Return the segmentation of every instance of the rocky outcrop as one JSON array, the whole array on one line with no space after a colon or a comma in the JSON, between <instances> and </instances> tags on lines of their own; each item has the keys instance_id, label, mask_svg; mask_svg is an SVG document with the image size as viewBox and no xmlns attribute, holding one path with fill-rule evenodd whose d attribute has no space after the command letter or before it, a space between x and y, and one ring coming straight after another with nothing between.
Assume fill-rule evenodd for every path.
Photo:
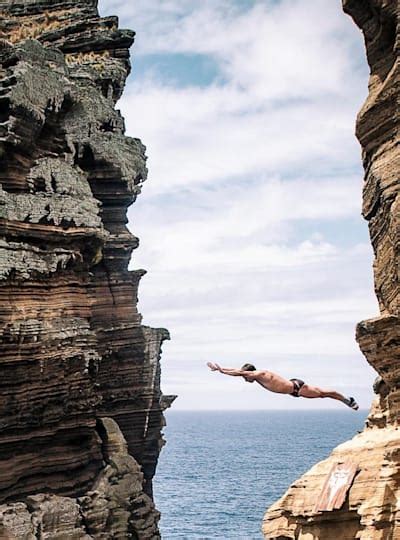
<instances>
[{"instance_id":1,"label":"rocky outcrop","mask_svg":"<svg viewBox=\"0 0 400 540\"><path fill-rule=\"evenodd\" d=\"M264 518L263 532L266 539L303 539L336 540L340 539L387 540L400 538L400 509L398 503L400 495L400 432L399 428L400 406L400 276L399 272L400 254L400 189L398 180L400 168L399 135L400 76L399 53L399 29L400 5L396 0L343 0L344 9L363 31L371 73L368 98L358 116L356 134L362 146L365 177L363 200L363 215L368 221L375 258L374 266L375 288L381 312L380 317L359 323L356 334L359 345L366 358L379 374L374 389L377 395L363 432L336 448L328 459L318 464L292 485L284 496L268 510ZM315 511L326 478L333 465L347 460L357 463L358 470L343 506L335 511Z\"/></svg>"},{"instance_id":2,"label":"rocky outcrop","mask_svg":"<svg viewBox=\"0 0 400 540\"><path fill-rule=\"evenodd\" d=\"M162 342L169 337L166 330L143 327L137 308L137 290L144 270L128 271L128 262L139 241L127 229L126 209L134 201L146 176L145 149L139 140L124 136L124 121L115 107L130 69L129 48L135 38L132 31L118 29L117 17L99 18L96 0L0 0L0 516L1 538L157 538L157 514L151 500L151 484L162 443L163 411L173 399L161 394L159 361Z\"/></svg>"},{"instance_id":3,"label":"rocky outcrop","mask_svg":"<svg viewBox=\"0 0 400 540\"><path fill-rule=\"evenodd\" d=\"M143 493L143 475L137 462L128 452L126 442L117 424L110 418L100 419L98 427L102 435L104 463L91 488L80 497L74 498L45 493L27 496L22 501L0 505L0 537L14 539L83 540L116 538L121 539L153 539L160 538L157 526L159 515L149 497Z\"/></svg>"}]
</instances>

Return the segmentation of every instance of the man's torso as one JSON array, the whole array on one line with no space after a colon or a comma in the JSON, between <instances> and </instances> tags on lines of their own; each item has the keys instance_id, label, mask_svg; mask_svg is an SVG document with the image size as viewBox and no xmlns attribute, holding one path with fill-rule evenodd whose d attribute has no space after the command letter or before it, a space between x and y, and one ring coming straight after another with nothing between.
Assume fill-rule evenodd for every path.
<instances>
[{"instance_id":1,"label":"man's torso","mask_svg":"<svg viewBox=\"0 0 400 540\"><path fill-rule=\"evenodd\" d=\"M289 394L293 392L293 383L281 376L272 372L267 371L263 371L257 376L256 380L259 384L268 390L272 392L278 393Z\"/></svg>"}]
</instances>

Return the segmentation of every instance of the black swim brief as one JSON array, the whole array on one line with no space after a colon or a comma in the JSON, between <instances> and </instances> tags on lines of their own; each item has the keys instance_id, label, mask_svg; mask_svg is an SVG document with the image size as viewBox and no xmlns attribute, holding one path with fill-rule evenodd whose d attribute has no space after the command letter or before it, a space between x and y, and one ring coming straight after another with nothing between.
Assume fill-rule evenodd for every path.
<instances>
[{"instance_id":1,"label":"black swim brief","mask_svg":"<svg viewBox=\"0 0 400 540\"><path fill-rule=\"evenodd\" d=\"M305 383L303 380L297 378L290 379L290 380L293 384L293 392L289 395L291 395L295 397L300 397L299 394L299 392L302 387Z\"/></svg>"}]
</instances>

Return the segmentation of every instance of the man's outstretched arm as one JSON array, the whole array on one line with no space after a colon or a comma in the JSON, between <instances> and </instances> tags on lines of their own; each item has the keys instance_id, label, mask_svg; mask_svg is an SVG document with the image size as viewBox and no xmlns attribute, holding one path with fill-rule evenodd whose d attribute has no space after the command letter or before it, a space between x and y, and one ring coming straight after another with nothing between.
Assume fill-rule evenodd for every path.
<instances>
[{"instance_id":1,"label":"man's outstretched arm","mask_svg":"<svg viewBox=\"0 0 400 540\"><path fill-rule=\"evenodd\" d=\"M232 368L224 368L215 363L208 362L207 365L212 371L217 371L224 374L234 376L243 376L244 372L238 369Z\"/></svg>"},{"instance_id":2,"label":"man's outstretched arm","mask_svg":"<svg viewBox=\"0 0 400 540\"><path fill-rule=\"evenodd\" d=\"M215 363L208 362L207 365L212 371L218 371L223 374L233 376L238 376L255 378L256 371L244 371L239 369L231 368L223 368L217 364Z\"/></svg>"}]
</instances>

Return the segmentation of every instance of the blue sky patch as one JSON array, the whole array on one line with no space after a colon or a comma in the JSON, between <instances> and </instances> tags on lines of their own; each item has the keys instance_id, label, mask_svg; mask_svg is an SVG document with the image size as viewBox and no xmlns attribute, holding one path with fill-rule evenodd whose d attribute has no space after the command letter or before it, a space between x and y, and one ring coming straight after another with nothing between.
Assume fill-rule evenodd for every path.
<instances>
[{"instance_id":1,"label":"blue sky patch","mask_svg":"<svg viewBox=\"0 0 400 540\"><path fill-rule=\"evenodd\" d=\"M136 78L145 78L150 75L168 85L179 87L195 86L204 87L214 83L224 83L223 78L219 70L218 63L211 56L198 54L190 54L171 53L167 54L150 54L133 56L133 72Z\"/></svg>"},{"instance_id":2,"label":"blue sky patch","mask_svg":"<svg viewBox=\"0 0 400 540\"><path fill-rule=\"evenodd\" d=\"M348 248L360 244L369 244L368 224L361 215L347 218L323 220L317 219L311 220L296 220L291 227L291 236L289 244L296 244L303 239L320 237L325 241L329 243L344 248Z\"/></svg>"}]
</instances>

